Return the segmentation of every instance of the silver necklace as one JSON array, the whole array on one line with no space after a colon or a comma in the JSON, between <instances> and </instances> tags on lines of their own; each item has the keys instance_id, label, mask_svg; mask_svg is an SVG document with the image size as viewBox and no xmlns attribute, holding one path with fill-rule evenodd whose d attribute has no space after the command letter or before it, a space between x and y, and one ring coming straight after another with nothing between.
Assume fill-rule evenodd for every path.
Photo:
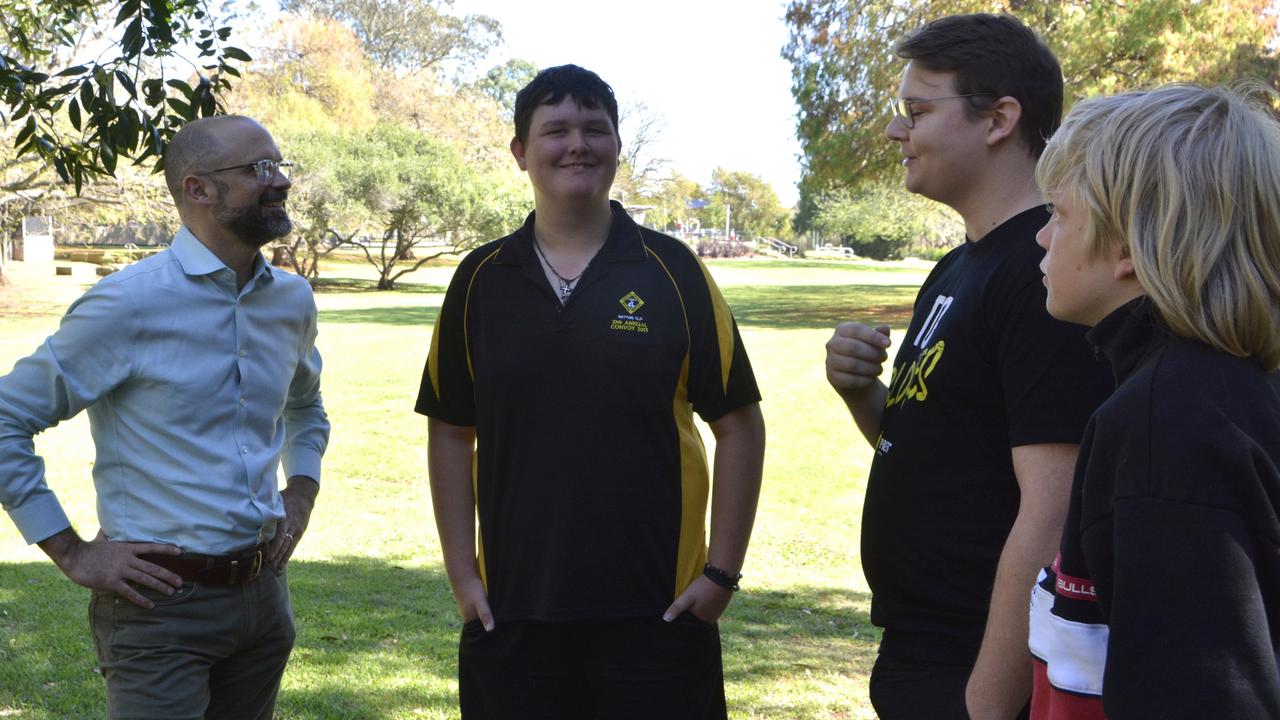
<instances>
[{"instance_id":1,"label":"silver necklace","mask_svg":"<svg viewBox=\"0 0 1280 720\"><path fill-rule=\"evenodd\" d=\"M575 276L571 278L567 278L558 272L550 262L541 247L535 234L532 241L536 251L542 261L557 279L560 285L560 298L562 302L566 300L573 291L575 282L580 279L594 258L594 254L588 260L581 271Z\"/></svg>"}]
</instances>

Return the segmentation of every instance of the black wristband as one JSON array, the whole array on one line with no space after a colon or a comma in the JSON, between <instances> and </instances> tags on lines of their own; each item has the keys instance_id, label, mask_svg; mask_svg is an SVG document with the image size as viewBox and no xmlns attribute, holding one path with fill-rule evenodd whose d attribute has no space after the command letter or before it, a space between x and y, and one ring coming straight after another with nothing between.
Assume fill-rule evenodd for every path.
<instances>
[{"instance_id":1,"label":"black wristband","mask_svg":"<svg viewBox=\"0 0 1280 720\"><path fill-rule=\"evenodd\" d=\"M703 575L714 583L719 586L735 592L740 589L738 581L742 578L742 573L731 574L715 566L709 562L704 565L703 571Z\"/></svg>"}]
</instances>

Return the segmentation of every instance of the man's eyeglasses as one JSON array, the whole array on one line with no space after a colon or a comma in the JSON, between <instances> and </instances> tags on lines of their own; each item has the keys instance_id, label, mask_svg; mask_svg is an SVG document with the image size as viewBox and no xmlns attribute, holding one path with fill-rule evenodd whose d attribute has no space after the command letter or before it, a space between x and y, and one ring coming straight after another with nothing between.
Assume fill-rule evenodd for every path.
<instances>
[{"instance_id":1,"label":"man's eyeglasses","mask_svg":"<svg viewBox=\"0 0 1280 720\"><path fill-rule=\"evenodd\" d=\"M890 99L889 104L892 116L900 118L908 129L914 128L915 112L912 106L918 103L924 103L950 99L977 97L995 97L995 92L978 92L958 95L929 98L921 98L909 99L898 97Z\"/></svg>"},{"instance_id":2,"label":"man's eyeglasses","mask_svg":"<svg viewBox=\"0 0 1280 720\"><path fill-rule=\"evenodd\" d=\"M255 162L212 170L197 174L205 175L235 170L244 170L251 169L255 172L258 182L263 185L269 185L278 171L288 180L294 163L287 161L279 161L268 159L264 159Z\"/></svg>"}]
</instances>

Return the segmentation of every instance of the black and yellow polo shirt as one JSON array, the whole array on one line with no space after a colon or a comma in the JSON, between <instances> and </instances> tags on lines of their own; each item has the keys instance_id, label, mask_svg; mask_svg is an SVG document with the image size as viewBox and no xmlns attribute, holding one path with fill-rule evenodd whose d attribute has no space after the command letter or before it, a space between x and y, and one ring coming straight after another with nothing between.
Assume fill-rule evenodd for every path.
<instances>
[{"instance_id":1,"label":"black and yellow polo shirt","mask_svg":"<svg viewBox=\"0 0 1280 720\"><path fill-rule=\"evenodd\" d=\"M518 231L469 253L454 274L437 321L416 407L418 412L454 425L476 426L477 450L474 478L480 527L479 564L496 620L565 620L632 617L661 613L699 574L706 558L705 512L709 491L708 462L691 413L711 422L734 409L760 401L755 379L730 311L701 261L678 240L636 225L616 202L610 235L562 308L545 276L532 246L533 213Z\"/></svg>"}]
</instances>

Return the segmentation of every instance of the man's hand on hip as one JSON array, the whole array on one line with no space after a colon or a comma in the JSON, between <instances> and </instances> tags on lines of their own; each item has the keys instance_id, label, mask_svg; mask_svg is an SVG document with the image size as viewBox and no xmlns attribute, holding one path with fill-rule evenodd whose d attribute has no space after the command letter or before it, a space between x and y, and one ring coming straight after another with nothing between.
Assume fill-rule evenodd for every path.
<instances>
[{"instance_id":1,"label":"man's hand on hip","mask_svg":"<svg viewBox=\"0 0 1280 720\"><path fill-rule=\"evenodd\" d=\"M171 595L182 583L181 577L138 556L143 555L178 555L182 552L177 546L149 543L128 543L110 541L100 532L94 540L85 543L71 527L40 542L39 546L50 556L67 577L78 584L89 588L114 592L138 606L148 609L154 608L154 603L139 593L134 584Z\"/></svg>"},{"instance_id":2,"label":"man's hand on hip","mask_svg":"<svg viewBox=\"0 0 1280 720\"><path fill-rule=\"evenodd\" d=\"M309 477L299 475L289 478L287 488L280 492L286 514L277 526L275 536L270 543L267 552L267 560L274 568L277 576L283 572L307 527L319 488L318 483Z\"/></svg>"}]
</instances>

